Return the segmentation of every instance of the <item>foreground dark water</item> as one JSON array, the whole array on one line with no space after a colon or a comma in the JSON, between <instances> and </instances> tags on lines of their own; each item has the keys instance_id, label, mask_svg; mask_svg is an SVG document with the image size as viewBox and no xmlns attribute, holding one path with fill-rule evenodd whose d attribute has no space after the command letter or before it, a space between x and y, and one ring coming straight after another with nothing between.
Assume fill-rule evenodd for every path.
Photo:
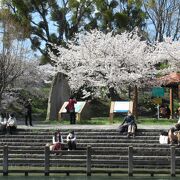
<instances>
[{"instance_id":1,"label":"foreground dark water","mask_svg":"<svg viewBox=\"0 0 180 180\"><path fill-rule=\"evenodd\" d=\"M8 176L6 177L0 176L0 180L179 180L180 178L180 177L159 176L152 177L148 176L143 176L145 177L139 176L130 177L118 176L99 176L89 176L91 177L83 176L72 175L70 176L57 176L55 177L51 176L47 177L43 176L26 176L28 177L22 176Z\"/></svg>"}]
</instances>

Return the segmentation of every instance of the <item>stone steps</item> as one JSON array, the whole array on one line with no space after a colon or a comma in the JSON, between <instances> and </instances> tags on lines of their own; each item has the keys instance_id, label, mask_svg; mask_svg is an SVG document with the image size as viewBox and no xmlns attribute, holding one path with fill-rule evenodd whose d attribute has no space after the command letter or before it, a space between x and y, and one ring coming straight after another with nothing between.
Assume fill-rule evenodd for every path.
<instances>
[{"instance_id":1,"label":"stone steps","mask_svg":"<svg viewBox=\"0 0 180 180\"><path fill-rule=\"evenodd\" d=\"M107 135L108 132L108 135L112 135L119 134L119 133L118 129L73 129L78 135L85 134L88 132L89 135ZM39 129L41 130L33 129L17 129L19 130L15 132L15 134L30 135L38 134L41 135L52 135L54 134L54 130L50 129ZM161 130L164 130L162 129L138 129L136 133L141 135L144 134L150 135L155 134L153 135L158 135ZM62 134L67 134L69 131L69 129L62 129L60 130Z\"/></svg>"},{"instance_id":2,"label":"stone steps","mask_svg":"<svg viewBox=\"0 0 180 180\"><path fill-rule=\"evenodd\" d=\"M10 140L18 140L23 139L21 140L33 139L42 140L46 139L47 141L50 140L50 141L52 140L52 136L48 135L44 136L45 135L41 135L35 134L37 135L15 135L14 137L5 135L3 137L1 134L0 139L1 137L0 142L3 141L5 141L9 139ZM111 135L107 136L109 135L104 136L100 137L102 136L93 135L95 136L89 135L78 135L78 140L81 139L98 139L100 138L105 140L112 139L116 139L127 140L127 139L126 135L113 135L113 136ZM157 136L144 136L136 135L135 140L142 140L140 139L147 140L157 140L160 138ZM64 134L63 137L64 141L66 138L66 137ZM133 139L131 136L130 139Z\"/></svg>"},{"instance_id":3,"label":"stone steps","mask_svg":"<svg viewBox=\"0 0 180 180\"><path fill-rule=\"evenodd\" d=\"M92 143L102 143L107 144L105 143L113 144L111 143L116 144L132 143L132 144L137 142L137 139L100 139L102 138L93 139L95 138L91 139L79 139L78 137L77 143L80 144L86 143L86 144L90 143L94 144ZM44 139L2 139L4 140L0 140L0 144L8 143L9 144L14 142L23 144L30 143L44 144L45 145L48 141L50 144L51 140L49 139L50 140ZM146 140L138 139L138 143L142 144L143 143L147 143L152 144L159 143L159 140ZM65 139L64 142L65 143L67 143Z\"/></svg>"},{"instance_id":4,"label":"stone steps","mask_svg":"<svg viewBox=\"0 0 180 180\"><path fill-rule=\"evenodd\" d=\"M127 139L126 135L119 134L118 130L112 129L75 129L77 137L77 150L71 151L67 151L67 145L65 145L65 150L61 151L59 155L56 155L53 153L50 154L50 162L51 166L58 167L86 167L86 159L87 157L86 152L87 146L92 146L92 167L97 168L127 168L128 162L128 147L133 145L133 153L134 157L133 161L135 168L160 168L164 168L168 169L170 166L170 145L160 145L158 140L159 136L160 130L155 129L139 129L134 140L132 137ZM9 154L9 165L16 166L37 166L44 167L44 154L45 144L52 142L52 137L54 133L54 130L50 130L44 129L38 130L28 129L26 130L22 129L17 131L14 135L0 135L0 163L2 166L3 152L3 146L8 144ZM180 168L180 163L179 159L180 153L180 147L176 146L176 152L177 160L176 165ZM69 131L68 129L64 129L61 131L66 144L66 137Z\"/></svg>"},{"instance_id":5,"label":"stone steps","mask_svg":"<svg viewBox=\"0 0 180 180\"><path fill-rule=\"evenodd\" d=\"M93 148L104 148L102 147L113 148L124 147L133 146L135 148L141 147L144 148L154 148L169 147L168 145L162 145L157 142L157 143L148 144L144 143L131 142L121 143L95 143L97 142L89 143L81 143L79 142L77 146L77 149L85 149L88 147L86 146L91 146ZM44 149L45 143L37 142L27 142L23 143L19 142L2 142L4 143L0 143L0 148L3 148L4 145L8 145L10 149L21 149L19 148L28 149L42 149L40 150ZM66 145L65 147L67 147Z\"/></svg>"}]
</instances>

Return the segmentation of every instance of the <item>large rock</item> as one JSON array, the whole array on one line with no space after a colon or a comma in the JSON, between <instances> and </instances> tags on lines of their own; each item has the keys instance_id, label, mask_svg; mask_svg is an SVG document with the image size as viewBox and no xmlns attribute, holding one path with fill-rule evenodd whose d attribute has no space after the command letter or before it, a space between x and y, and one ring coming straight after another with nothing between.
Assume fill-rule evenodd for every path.
<instances>
[{"instance_id":1,"label":"large rock","mask_svg":"<svg viewBox=\"0 0 180 180\"><path fill-rule=\"evenodd\" d=\"M70 93L70 88L68 84L68 82L65 77L66 76L61 73L57 73L54 78L53 80L51 89L49 97L48 104L47 115L46 120L58 119L58 113L63 103L69 99Z\"/></svg>"}]
</instances>

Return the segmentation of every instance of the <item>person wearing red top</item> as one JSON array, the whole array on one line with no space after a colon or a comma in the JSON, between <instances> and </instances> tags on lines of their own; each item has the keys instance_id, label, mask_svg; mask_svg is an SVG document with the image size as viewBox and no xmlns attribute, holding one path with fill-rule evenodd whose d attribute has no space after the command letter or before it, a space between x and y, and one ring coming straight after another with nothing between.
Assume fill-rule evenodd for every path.
<instances>
[{"instance_id":1,"label":"person wearing red top","mask_svg":"<svg viewBox=\"0 0 180 180\"><path fill-rule=\"evenodd\" d=\"M76 119L75 106L76 102L77 103L76 99L71 96L69 99L68 104L68 110L70 114L70 124L75 124L76 123Z\"/></svg>"}]
</instances>

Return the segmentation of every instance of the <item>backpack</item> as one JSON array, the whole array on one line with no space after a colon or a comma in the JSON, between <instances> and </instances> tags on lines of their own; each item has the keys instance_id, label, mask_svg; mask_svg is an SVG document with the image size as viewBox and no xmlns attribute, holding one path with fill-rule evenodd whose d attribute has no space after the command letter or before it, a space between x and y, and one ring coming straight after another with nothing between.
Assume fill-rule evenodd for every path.
<instances>
[{"instance_id":1,"label":"backpack","mask_svg":"<svg viewBox=\"0 0 180 180\"><path fill-rule=\"evenodd\" d=\"M125 125L120 125L119 128L119 133L123 133L127 131L128 129L128 124L123 124Z\"/></svg>"}]
</instances>

